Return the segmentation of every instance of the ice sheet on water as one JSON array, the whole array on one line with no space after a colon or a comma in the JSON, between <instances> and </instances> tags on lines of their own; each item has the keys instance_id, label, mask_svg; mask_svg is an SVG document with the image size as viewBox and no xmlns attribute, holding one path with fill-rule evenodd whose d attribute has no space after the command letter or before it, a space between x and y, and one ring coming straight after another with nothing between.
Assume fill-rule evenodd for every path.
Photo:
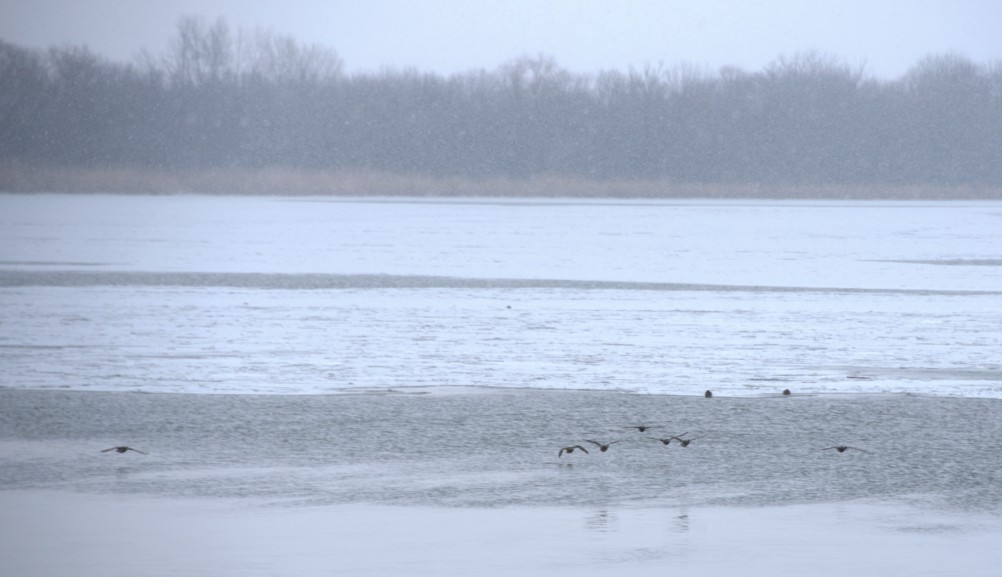
<instances>
[{"instance_id":1,"label":"ice sheet on water","mask_svg":"<svg viewBox=\"0 0 1002 577\"><path fill-rule=\"evenodd\" d=\"M367 289L313 290L183 287L37 287L6 290L0 323L21 328L0 342L7 386L225 393L327 393L361 389L466 386L603 389L672 394L700 394L709 388L722 395L776 394L786 387L800 393L908 392L970 396L1002 396L1002 370L998 358L1002 312L993 309L997 296L796 293L748 292L545 289Z\"/></svg>"},{"instance_id":2,"label":"ice sheet on water","mask_svg":"<svg viewBox=\"0 0 1002 577\"><path fill-rule=\"evenodd\" d=\"M0 270L0 287L160 287L245 288L302 290L338 289L550 289L626 291L694 291L764 293L781 292L863 293L878 294L895 293L925 295L936 294L966 296L1002 296L1002 290L973 290L909 289L762 285L758 286L628 281L598 281L534 278L470 278L439 276L371 274L239 273L131 271L127 272L105 271L52 270L48 271Z\"/></svg>"},{"instance_id":3,"label":"ice sheet on water","mask_svg":"<svg viewBox=\"0 0 1002 577\"><path fill-rule=\"evenodd\" d=\"M994 265L1002 251L1002 203L901 203L569 201L312 201L265 198L67 196L0 196L0 353L5 367L3 386L188 392L301 393L419 387L464 386L606 389L673 394L763 395L789 388L799 393L905 392L969 396L1002 396L1001 267Z\"/></svg>"}]
</instances>

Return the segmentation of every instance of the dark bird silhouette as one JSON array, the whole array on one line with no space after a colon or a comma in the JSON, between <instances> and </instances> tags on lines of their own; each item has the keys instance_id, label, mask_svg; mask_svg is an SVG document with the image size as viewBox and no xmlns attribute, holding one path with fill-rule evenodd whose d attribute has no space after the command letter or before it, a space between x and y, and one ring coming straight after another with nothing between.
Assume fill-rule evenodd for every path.
<instances>
[{"instance_id":1,"label":"dark bird silhouette","mask_svg":"<svg viewBox=\"0 0 1002 577\"><path fill-rule=\"evenodd\" d=\"M586 441L600 448L600 452L606 452L612 444L620 442L619 440L614 440L607 443L602 443L597 441L591 440L586 439Z\"/></svg>"},{"instance_id":2,"label":"dark bird silhouette","mask_svg":"<svg viewBox=\"0 0 1002 577\"><path fill-rule=\"evenodd\" d=\"M865 450L849 446L839 445L841 446L837 446L827 447L819 450L824 450L835 449L837 452L842 453L849 449L856 450L863 452L869 452Z\"/></svg>"},{"instance_id":3,"label":"dark bird silhouette","mask_svg":"<svg viewBox=\"0 0 1002 577\"><path fill-rule=\"evenodd\" d=\"M686 439L681 438L681 436L673 436L673 438L678 440L682 447L686 447L693 441L698 439L703 438L703 436Z\"/></svg>"},{"instance_id":4,"label":"dark bird silhouette","mask_svg":"<svg viewBox=\"0 0 1002 577\"><path fill-rule=\"evenodd\" d=\"M575 450L579 449L588 455L588 451L583 447L579 445L571 445L573 446L562 447L558 452L558 458L562 456L565 452L569 454L574 452Z\"/></svg>"},{"instance_id":5,"label":"dark bird silhouette","mask_svg":"<svg viewBox=\"0 0 1002 577\"><path fill-rule=\"evenodd\" d=\"M712 391L708 390L706 390L704 394L704 397L707 398L712 398L713 394Z\"/></svg>"},{"instance_id":6,"label":"dark bird silhouette","mask_svg":"<svg viewBox=\"0 0 1002 577\"><path fill-rule=\"evenodd\" d=\"M634 425L630 426L625 427L631 429L636 429L640 432L644 432L649 429L653 428L657 428L660 426L654 425Z\"/></svg>"},{"instance_id":7,"label":"dark bird silhouette","mask_svg":"<svg viewBox=\"0 0 1002 577\"><path fill-rule=\"evenodd\" d=\"M661 438L655 439L661 442L664 446L670 445L672 440L677 440L681 441L680 437L688 433L681 433L683 434L670 436L666 438Z\"/></svg>"},{"instance_id":8,"label":"dark bird silhouette","mask_svg":"<svg viewBox=\"0 0 1002 577\"><path fill-rule=\"evenodd\" d=\"M785 396L789 396L791 395L791 391L788 389L784 389L781 393Z\"/></svg>"},{"instance_id":9,"label":"dark bird silhouette","mask_svg":"<svg viewBox=\"0 0 1002 577\"><path fill-rule=\"evenodd\" d=\"M118 453L125 453L128 451L133 451L142 454L148 454L143 451L126 446L118 446L105 449L100 452L106 452L115 451Z\"/></svg>"}]
</instances>

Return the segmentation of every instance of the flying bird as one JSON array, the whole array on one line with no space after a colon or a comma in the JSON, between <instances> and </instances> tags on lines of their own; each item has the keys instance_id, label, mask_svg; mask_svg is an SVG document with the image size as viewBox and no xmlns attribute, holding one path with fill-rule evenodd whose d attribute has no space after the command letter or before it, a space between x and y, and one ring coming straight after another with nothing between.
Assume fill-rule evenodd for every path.
<instances>
[{"instance_id":1,"label":"flying bird","mask_svg":"<svg viewBox=\"0 0 1002 577\"><path fill-rule=\"evenodd\" d=\"M837 452L842 453L850 449L857 450L863 452L869 452L865 450L849 446L839 445L841 446L837 446L827 447L819 450L824 450L835 449Z\"/></svg>"},{"instance_id":2,"label":"flying bird","mask_svg":"<svg viewBox=\"0 0 1002 577\"><path fill-rule=\"evenodd\" d=\"M681 436L673 436L672 438L678 440L682 447L686 447L693 441L698 439L703 438L703 436L686 439L681 438Z\"/></svg>"},{"instance_id":3,"label":"flying bird","mask_svg":"<svg viewBox=\"0 0 1002 577\"><path fill-rule=\"evenodd\" d=\"M569 454L574 452L575 450L579 449L588 455L588 451L583 447L579 445L571 445L573 446L562 447L558 452L558 458L562 456L565 452Z\"/></svg>"},{"instance_id":4,"label":"flying bird","mask_svg":"<svg viewBox=\"0 0 1002 577\"><path fill-rule=\"evenodd\" d=\"M666 446L670 444L672 440L679 440L681 443L681 436L688 433L683 433L676 436L670 436L666 438L660 438L655 440L662 442L662 444Z\"/></svg>"},{"instance_id":5,"label":"flying bird","mask_svg":"<svg viewBox=\"0 0 1002 577\"><path fill-rule=\"evenodd\" d=\"M586 439L586 441L600 448L600 452L606 452L612 444L620 442L619 440L614 440L607 443L601 443L597 441L591 440Z\"/></svg>"},{"instance_id":6,"label":"flying bird","mask_svg":"<svg viewBox=\"0 0 1002 577\"><path fill-rule=\"evenodd\" d=\"M656 425L631 425L624 428L636 429L640 432L644 432L649 429L654 428L660 427Z\"/></svg>"},{"instance_id":7,"label":"flying bird","mask_svg":"<svg viewBox=\"0 0 1002 577\"><path fill-rule=\"evenodd\" d=\"M115 451L118 453L125 453L128 451L133 451L142 454L148 454L143 451L127 446L118 446L105 449L100 452L106 452Z\"/></svg>"}]
</instances>

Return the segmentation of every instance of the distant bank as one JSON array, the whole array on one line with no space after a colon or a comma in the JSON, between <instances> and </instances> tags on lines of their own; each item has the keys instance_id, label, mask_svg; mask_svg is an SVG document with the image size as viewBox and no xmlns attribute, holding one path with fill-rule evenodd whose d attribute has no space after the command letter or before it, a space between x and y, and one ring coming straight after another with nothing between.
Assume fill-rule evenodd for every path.
<instances>
[{"instance_id":1,"label":"distant bank","mask_svg":"<svg viewBox=\"0 0 1002 577\"><path fill-rule=\"evenodd\" d=\"M359 171L333 171L284 168L223 168L183 171L122 168L35 167L9 164L0 166L0 193L98 193L162 195L181 194L305 196L499 197L658 198L813 199L942 200L1002 200L1002 187L992 186L924 184L858 184L850 185L723 183L686 183L663 180L606 180L554 175L523 178L476 178Z\"/></svg>"}]
</instances>

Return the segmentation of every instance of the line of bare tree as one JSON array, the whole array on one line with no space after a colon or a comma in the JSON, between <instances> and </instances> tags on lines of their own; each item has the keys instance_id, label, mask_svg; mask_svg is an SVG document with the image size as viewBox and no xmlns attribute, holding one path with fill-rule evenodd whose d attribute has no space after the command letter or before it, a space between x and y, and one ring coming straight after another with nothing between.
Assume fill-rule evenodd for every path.
<instances>
[{"instance_id":1,"label":"line of bare tree","mask_svg":"<svg viewBox=\"0 0 1002 577\"><path fill-rule=\"evenodd\" d=\"M145 54L128 64L107 61L84 47L31 50L0 41L0 161L47 166L127 167L168 169L269 166L369 170L438 175L523 177L543 174L612 179L664 179L693 183L1002 185L1002 62L979 65L960 55L932 55L918 62L899 80L869 78L863 67L812 52L778 59L757 73L728 68L712 73L686 65L580 75L570 73L547 56L516 59L495 69L445 76L409 70L347 75L336 52L267 33L232 32L224 21L180 20L177 36L164 56Z\"/></svg>"}]
</instances>

